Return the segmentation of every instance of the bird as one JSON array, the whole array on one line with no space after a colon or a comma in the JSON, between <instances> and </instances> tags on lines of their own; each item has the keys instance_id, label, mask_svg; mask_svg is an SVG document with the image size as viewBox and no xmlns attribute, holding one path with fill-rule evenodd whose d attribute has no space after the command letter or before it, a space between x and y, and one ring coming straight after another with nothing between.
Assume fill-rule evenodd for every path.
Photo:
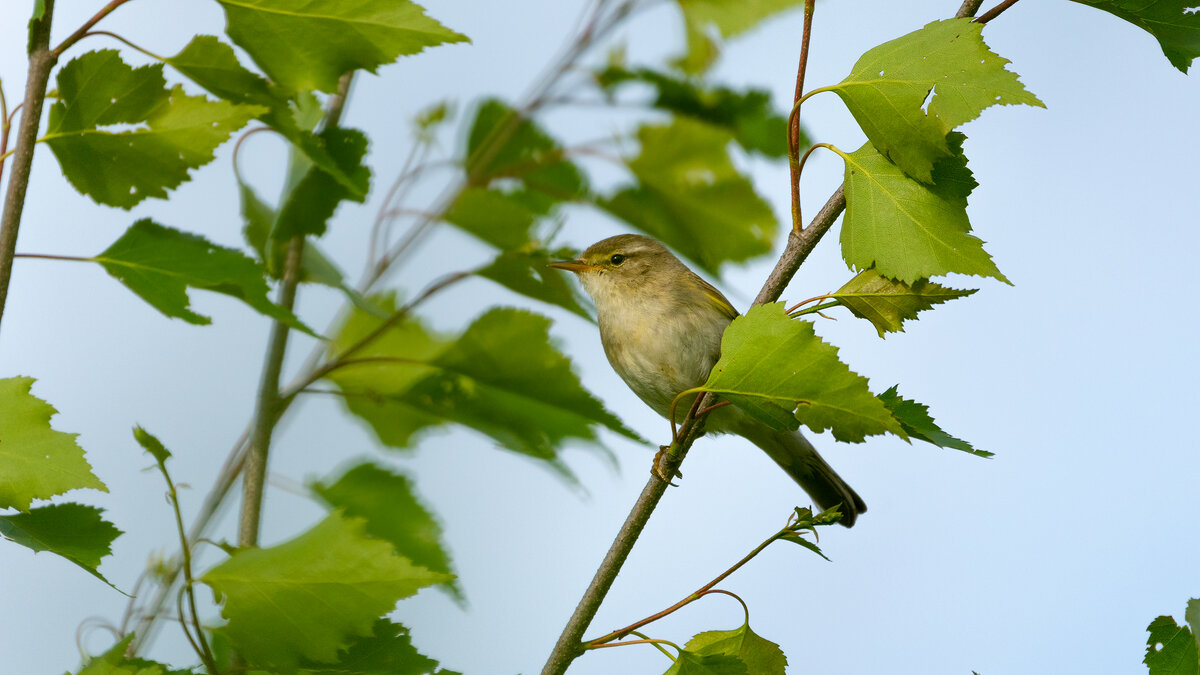
<instances>
[{"instance_id":1,"label":"bird","mask_svg":"<svg viewBox=\"0 0 1200 675\"><path fill-rule=\"evenodd\" d=\"M603 239L584 250L576 259L551 262L548 266L574 273L595 304L602 345L611 366L632 391L654 411L668 419L672 413L672 402L681 392L702 386L720 357L722 334L739 313L721 292L690 269L659 241L642 235L624 234ZM861 497L841 478L799 431L773 429L731 405L710 411L705 427L707 433L742 435L776 462L823 510L840 504L841 524L850 527L867 507ZM681 422L693 399L685 397L674 409L675 422Z\"/></svg>"}]
</instances>

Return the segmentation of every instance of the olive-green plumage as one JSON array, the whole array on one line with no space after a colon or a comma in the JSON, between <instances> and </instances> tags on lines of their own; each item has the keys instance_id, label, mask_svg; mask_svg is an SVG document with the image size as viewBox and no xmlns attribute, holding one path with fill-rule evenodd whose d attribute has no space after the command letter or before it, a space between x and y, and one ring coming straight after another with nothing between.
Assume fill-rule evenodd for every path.
<instances>
[{"instance_id":1,"label":"olive-green plumage","mask_svg":"<svg viewBox=\"0 0 1200 675\"><path fill-rule=\"evenodd\" d=\"M662 416L668 416L672 400L682 391L703 385L719 357L723 331L738 314L728 300L657 241L640 235L617 235L591 245L576 260L552 265L575 273L597 306L602 343L611 365L637 396ZM705 424L708 432L740 434L762 449L794 479L823 509L841 503L844 525L851 526L866 507L862 500L834 471L800 433L771 429L732 406L713 410ZM677 421L683 418L690 401L684 400L676 409Z\"/></svg>"}]
</instances>

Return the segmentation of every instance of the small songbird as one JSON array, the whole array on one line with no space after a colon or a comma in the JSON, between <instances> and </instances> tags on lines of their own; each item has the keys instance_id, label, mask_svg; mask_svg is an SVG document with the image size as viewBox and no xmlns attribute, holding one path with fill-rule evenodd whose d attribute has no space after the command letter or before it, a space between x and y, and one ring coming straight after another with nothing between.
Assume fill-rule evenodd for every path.
<instances>
[{"instance_id":1,"label":"small songbird","mask_svg":"<svg viewBox=\"0 0 1200 675\"><path fill-rule=\"evenodd\" d=\"M618 235L595 243L573 261L552 262L549 266L575 273L597 307L602 344L612 367L640 399L663 417L668 417L673 399L682 391L703 385L720 356L722 334L738 313L721 292L697 275L659 242L640 235ZM731 405L711 411L704 427L710 433L733 433L744 437L763 450L803 488L822 509L841 504L842 524L850 527L867 506L798 431L775 431ZM676 408L676 423L685 416L693 399L685 397Z\"/></svg>"}]
</instances>

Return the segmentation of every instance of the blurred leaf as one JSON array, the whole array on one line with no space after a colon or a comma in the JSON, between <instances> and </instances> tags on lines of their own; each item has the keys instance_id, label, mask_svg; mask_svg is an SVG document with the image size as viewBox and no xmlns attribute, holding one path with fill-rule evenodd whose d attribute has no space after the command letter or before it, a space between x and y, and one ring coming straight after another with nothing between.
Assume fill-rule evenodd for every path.
<instances>
[{"instance_id":1,"label":"blurred leaf","mask_svg":"<svg viewBox=\"0 0 1200 675\"><path fill-rule=\"evenodd\" d=\"M143 427L137 426L133 431L135 439L144 449L152 455L157 463L161 465L165 465L166 460L170 458L171 454L165 447L158 438L146 431Z\"/></svg>"},{"instance_id":2,"label":"blurred leaf","mask_svg":"<svg viewBox=\"0 0 1200 675\"><path fill-rule=\"evenodd\" d=\"M810 322L788 319L781 302L753 307L744 315L733 320L722 339L721 356L702 389L717 393L763 423L774 428L797 428L794 422L785 424L780 412L794 413L795 418L819 433L830 428L837 441L862 442L866 436L889 432L906 438L905 433L888 409L869 390L867 380L853 372L838 359L838 350L817 337Z\"/></svg>"},{"instance_id":3,"label":"blurred leaf","mask_svg":"<svg viewBox=\"0 0 1200 675\"><path fill-rule=\"evenodd\" d=\"M923 28L869 50L861 57L845 80L829 88L841 97L876 149L909 175L925 183L933 181L931 173L938 160L957 156L958 150L947 142L947 134L963 124L974 119L989 106L1023 104L1044 107L1042 103L1020 83L1016 74L1003 68L1009 62L990 51L981 36L983 24L973 23L970 17L931 22Z\"/></svg>"},{"instance_id":4,"label":"blurred leaf","mask_svg":"<svg viewBox=\"0 0 1200 675\"><path fill-rule=\"evenodd\" d=\"M748 624L744 624L740 629L725 631L708 631L697 634L684 646L686 650L704 656L720 654L734 656L744 663L747 671L756 675L784 675L787 663L787 659L777 644L763 638L752 631Z\"/></svg>"},{"instance_id":5,"label":"blurred leaf","mask_svg":"<svg viewBox=\"0 0 1200 675\"><path fill-rule=\"evenodd\" d=\"M102 654L89 659L76 675L195 675L193 670L177 670L163 664L138 658L128 659L123 655L136 635L129 633Z\"/></svg>"},{"instance_id":6,"label":"blurred leaf","mask_svg":"<svg viewBox=\"0 0 1200 675\"><path fill-rule=\"evenodd\" d=\"M682 649L673 665L666 671L665 675L752 675L745 663L735 656L724 654L701 655Z\"/></svg>"},{"instance_id":7,"label":"blurred leaf","mask_svg":"<svg viewBox=\"0 0 1200 675\"><path fill-rule=\"evenodd\" d=\"M717 46L709 36L709 31L713 30L723 38L727 39L749 30L773 14L802 4L802 0L743 0L739 2L730 2L726 0L677 0L683 14L687 39L687 52L675 63L687 73L703 72L711 66L717 56Z\"/></svg>"},{"instance_id":8,"label":"blurred leaf","mask_svg":"<svg viewBox=\"0 0 1200 675\"><path fill-rule=\"evenodd\" d=\"M0 535L35 552L49 551L70 561L106 583L110 582L96 570L102 559L111 554L111 544L122 532L113 525L102 518L103 509L74 503L65 503L36 507L25 513L0 516Z\"/></svg>"},{"instance_id":9,"label":"blurred leaf","mask_svg":"<svg viewBox=\"0 0 1200 675\"><path fill-rule=\"evenodd\" d=\"M1200 15L1193 0L1073 0L1080 3L1108 12L1149 32L1159 43L1165 55L1173 66L1186 74L1193 60L1200 55Z\"/></svg>"},{"instance_id":10,"label":"blurred leaf","mask_svg":"<svg viewBox=\"0 0 1200 675\"><path fill-rule=\"evenodd\" d=\"M284 256L285 246L284 242L274 240L271 235L277 216L275 209L262 200L250 185L242 180L241 176L237 177L239 189L240 212L244 222L243 235L246 241L257 254L271 278L280 278L282 274L282 260Z\"/></svg>"},{"instance_id":11,"label":"blurred leaf","mask_svg":"<svg viewBox=\"0 0 1200 675\"><path fill-rule=\"evenodd\" d=\"M323 236L328 221L341 201L348 200L362 203L368 191L371 172L362 162L368 143L365 135L358 130L336 127L325 130L318 136L324 141L326 149L343 174L350 176L356 189L350 189L341 184L336 177L313 165L293 188L281 209L271 236L278 240L286 240L299 235Z\"/></svg>"},{"instance_id":12,"label":"blurred leaf","mask_svg":"<svg viewBox=\"0 0 1200 675\"><path fill-rule=\"evenodd\" d=\"M769 252L779 225L768 203L754 191L753 185L733 164L728 155L729 133L710 125L677 117L669 126L643 126L638 133L641 144L641 154L626 163L638 182L601 202L602 208L678 251L712 274L716 274L724 262L739 262Z\"/></svg>"},{"instance_id":13,"label":"blurred leaf","mask_svg":"<svg viewBox=\"0 0 1200 675\"><path fill-rule=\"evenodd\" d=\"M549 320L534 313L499 307L482 315L456 340L447 342L433 338L412 320L401 321L387 330L380 339L352 355L351 360L363 361L337 369L327 376L345 393L348 407L371 425L384 443L405 448L417 430L447 421L462 424L490 436L507 449L547 461L554 469L568 475L557 455L564 441L572 438L595 441L594 425L598 424L634 440L639 438L582 387L568 359L555 348L548 335ZM335 354L381 324L379 320L356 312L333 342Z\"/></svg>"},{"instance_id":14,"label":"blurred leaf","mask_svg":"<svg viewBox=\"0 0 1200 675\"><path fill-rule=\"evenodd\" d=\"M166 63L214 95L231 102L256 104L271 107L280 104L280 97L271 91L269 82L241 65L232 47L209 35L196 35L177 55L165 59Z\"/></svg>"},{"instance_id":15,"label":"blurred leaf","mask_svg":"<svg viewBox=\"0 0 1200 675\"><path fill-rule=\"evenodd\" d=\"M218 292L239 299L260 313L283 322L294 328L316 335L290 312L268 300L263 268L237 250L217 246L200 237L162 226L148 219L142 219L135 223L107 249L92 259L103 267L107 272L166 316L180 318L192 324L208 324L212 320L189 310L188 287Z\"/></svg>"},{"instance_id":16,"label":"blurred leaf","mask_svg":"<svg viewBox=\"0 0 1200 675\"><path fill-rule=\"evenodd\" d=\"M902 397L898 393L898 384L877 396L892 413L909 436L940 447L957 449L982 457L992 457L994 453L975 449L967 442L949 435L940 428L928 412L928 406Z\"/></svg>"},{"instance_id":17,"label":"blurred leaf","mask_svg":"<svg viewBox=\"0 0 1200 675\"><path fill-rule=\"evenodd\" d=\"M879 274L907 283L930 277L954 273L992 277L1008 283L983 247L983 242L972 234L966 211L967 197L976 184L961 152L962 135L955 133L950 143L957 149L954 157L939 163L934 173L935 184L929 185L911 178L867 143L853 153L844 156L846 212L841 234L843 257L852 268L862 270L875 267Z\"/></svg>"},{"instance_id":18,"label":"blurred leaf","mask_svg":"<svg viewBox=\"0 0 1200 675\"><path fill-rule=\"evenodd\" d=\"M1200 599L1190 599L1186 605L1185 619L1192 631L1193 635L1196 639L1198 644L1198 648L1200 648Z\"/></svg>"},{"instance_id":19,"label":"blurred leaf","mask_svg":"<svg viewBox=\"0 0 1200 675\"><path fill-rule=\"evenodd\" d=\"M465 165L471 186L486 186L492 181L504 178L520 179L529 189L540 193L546 203L534 210L540 213L549 212L550 205L556 202L576 199L587 193L586 177L577 167L563 157L563 151L558 142L530 120L522 117L501 100L489 99L480 104L469 133Z\"/></svg>"},{"instance_id":20,"label":"blurred leaf","mask_svg":"<svg viewBox=\"0 0 1200 675\"><path fill-rule=\"evenodd\" d=\"M520 249L534 239L532 229L540 214L506 193L494 189L476 188L466 188L461 193L445 216L447 222L504 251Z\"/></svg>"},{"instance_id":21,"label":"blurred leaf","mask_svg":"<svg viewBox=\"0 0 1200 675\"><path fill-rule=\"evenodd\" d=\"M673 76L646 68L631 70L620 67L611 66L596 73L597 83L609 93L622 84L632 82L643 82L655 88L657 96L653 103L654 107L711 124L729 130L736 142L749 152L757 152L772 158L787 157L786 128L788 119L774 110L768 91L757 89L738 91L724 87L705 86L702 82ZM800 148L807 148L812 142L801 129Z\"/></svg>"},{"instance_id":22,"label":"blurred leaf","mask_svg":"<svg viewBox=\"0 0 1200 675\"><path fill-rule=\"evenodd\" d=\"M390 543L366 537L363 521L334 514L290 542L263 549L244 549L206 573L201 580L213 588L217 598L223 602L222 614L229 622L219 630L229 637L238 653L254 667L275 667L289 672L303 660L331 663L337 660L339 651L349 647L354 638L370 636L376 619L392 610L399 599L413 595L423 587L446 581L447 576L417 566L395 552Z\"/></svg>"},{"instance_id":23,"label":"blurred leaf","mask_svg":"<svg viewBox=\"0 0 1200 675\"><path fill-rule=\"evenodd\" d=\"M406 0L308 0L299 4L293 0L218 0L225 10L227 32L233 41L247 51L263 71L275 81L292 90L304 91L315 89L331 93L336 91L338 77L354 68L374 72L378 66L393 62L400 56L416 54L431 46L468 41L466 37L449 29L427 16L420 6Z\"/></svg>"},{"instance_id":24,"label":"blurred leaf","mask_svg":"<svg viewBox=\"0 0 1200 675\"><path fill-rule=\"evenodd\" d=\"M128 209L148 197L166 198L167 192L189 179L188 172L213 160L213 152L230 134L267 109L260 106L233 104L185 94L180 86L166 91L160 64L133 69L124 63L114 49L86 53L65 65L57 75L59 99L51 106L45 138L73 186L99 203ZM114 131L102 128L117 124L139 125L132 130Z\"/></svg>"},{"instance_id":25,"label":"blurred leaf","mask_svg":"<svg viewBox=\"0 0 1200 675\"><path fill-rule=\"evenodd\" d=\"M57 412L50 404L30 394L34 379L29 377L0 378L0 462L0 508L13 508L28 512L33 499L46 499L78 488L92 488L107 492L107 488L94 474L76 440L77 434L60 432L51 428L50 419Z\"/></svg>"},{"instance_id":26,"label":"blurred leaf","mask_svg":"<svg viewBox=\"0 0 1200 675\"><path fill-rule=\"evenodd\" d=\"M1149 635L1146 652L1143 662L1148 666L1150 675L1197 675L1200 671L1200 651L1197 646L1197 640L1187 626L1178 626L1171 616L1159 616L1147 628Z\"/></svg>"},{"instance_id":27,"label":"blurred leaf","mask_svg":"<svg viewBox=\"0 0 1200 675\"><path fill-rule=\"evenodd\" d=\"M449 675L448 671L437 669L438 662L421 654L412 646L408 628L381 618L374 624L371 636L357 639L344 651L339 652L336 662L331 665L303 662L298 672L304 675L424 675L431 673L438 675Z\"/></svg>"},{"instance_id":28,"label":"blurred leaf","mask_svg":"<svg viewBox=\"0 0 1200 675\"><path fill-rule=\"evenodd\" d=\"M925 279L918 279L910 285L881 275L874 269L865 269L830 296L836 298L856 316L868 320L875 326L880 337L885 337L885 332L903 332L903 320L917 318L918 312L930 309L935 305L975 293L977 289L962 290L945 287Z\"/></svg>"},{"instance_id":29,"label":"blurred leaf","mask_svg":"<svg viewBox=\"0 0 1200 675\"><path fill-rule=\"evenodd\" d=\"M374 464L363 463L349 470L331 485L319 483L313 484L313 490L334 509L339 509L348 516L364 519L367 534L392 543L398 553L408 558L414 563L432 571L449 575L442 585L459 603L463 601L462 591L453 575L452 564L443 544L441 527L432 513L419 502L407 477L391 472Z\"/></svg>"},{"instance_id":30,"label":"blurred leaf","mask_svg":"<svg viewBox=\"0 0 1200 675\"><path fill-rule=\"evenodd\" d=\"M489 265L478 271L478 275L493 281L519 294L566 309L590 321L594 321L591 314L584 306L576 285L569 283L566 277L547 268L547 264L553 260L573 259L578 252L570 249L561 249L552 253L541 249L507 251L499 254Z\"/></svg>"}]
</instances>

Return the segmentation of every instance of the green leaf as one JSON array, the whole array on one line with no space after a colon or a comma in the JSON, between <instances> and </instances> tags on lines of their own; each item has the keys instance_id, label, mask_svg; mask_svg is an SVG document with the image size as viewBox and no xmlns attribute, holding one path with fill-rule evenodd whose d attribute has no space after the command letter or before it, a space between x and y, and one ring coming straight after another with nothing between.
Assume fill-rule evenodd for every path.
<instances>
[{"instance_id":1,"label":"green leaf","mask_svg":"<svg viewBox=\"0 0 1200 675\"><path fill-rule=\"evenodd\" d=\"M241 0L218 0L225 10L227 33L233 41L247 51L263 71L273 80L292 90L304 91L315 89L331 93L336 91L338 77L357 68L374 72L378 66L393 62L399 57L418 53L433 45L469 41L466 37L449 29L427 16L420 6L406 0Z\"/></svg>"},{"instance_id":2,"label":"green leaf","mask_svg":"<svg viewBox=\"0 0 1200 675\"><path fill-rule=\"evenodd\" d=\"M168 317L180 318L192 324L208 324L212 320L189 310L188 287L218 292L239 299L260 313L311 334L315 334L286 309L269 301L263 268L237 250L217 246L201 237L162 226L148 219L143 219L136 222L106 250L91 259L101 265L107 272Z\"/></svg>"},{"instance_id":3,"label":"green leaf","mask_svg":"<svg viewBox=\"0 0 1200 675\"><path fill-rule=\"evenodd\" d=\"M802 4L801 0L743 0L739 2L730 2L726 0L677 0L683 14L687 38L687 51L676 63L687 73L698 73L708 69L716 58L717 47L708 36L711 29L723 38L727 39L747 31L772 15Z\"/></svg>"},{"instance_id":4,"label":"green leaf","mask_svg":"<svg viewBox=\"0 0 1200 675\"><path fill-rule=\"evenodd\" d=\"M918 439L940 447L956 449L983 457L992 457L994 453L975 449L967 442L947 434L939 427L929 413L926 405L904 398L898 394L898 384L883 393L878 397L892 413L909 437Z\"/></svg>"},{"instance_id":5,"label":"green leaf","mask_svg":"<svg viewBox=\"0 0 1200 675\"><path fill-rule=\"evenodd\" d=\"M279 103L279 97L270 90L270 82L241 65L232 47L220 41L217 37L206 35L197 35L177 55L164 59L176 70L216 96L231 102L256 104L272 107Z\"/></svg>"},{"instance_id":6,"label":"green leaf","mask_svg":"<svg viewBox=\"0 0 1200 675\"><path fill-rule=\"evenodd\" d=\"M673 665L666 671L665 675L750 675L747 665L735 656L724 654L701 655L682 649Z\"/></svg>"},{"instance_id":7,"label":"green leaf","mask_svg":"<svg viewBox=\"0 0 1200 675\"><path fill-rule=\"evenodd\" d=\"M490 436L505 448L543 460L567 475L557 453L567 439L594 441L596 424L632 439L639 439L582 387L568 359L555 348L548 335L549 319L517 309L499 308L486 313L471 324L462 336L451 342L435 339L411 320L398 322L376 341L351 356L364 362L339 368L328 376L346 394L348 408L369 423L386 444L405 447L419 429L444 422L459 423ZM355 313L333 343L334 354L381 324L377 318Z\"/></svg>"},{"instance_id":8,"label":"green leaf","mask_svg":"<svg viewBox=\"0 0 1200 675\"><path fill-rule=\"evenodd\" d=\"M754 191L753 185L733 164L728 154L728 146L733 137L728 132L703 123L677 117L669 126L642 126L638 134L641 144L641 155L626 162L639 183L623 189L601 203L602 208L675 249L709 273L716 274L724 262L739 262L769 252L779 225L768 203Z\"/></svg>"},{"instance_id":9,"label":"green leaf","mask_svg":"<svg viewBox=\"0 0 1200 675\"><path fill-rule=\"evenodd\" d=\"M581 198L587 191L585 176L575 165L565 159L559 143L537 125L498 99L488 99L480 105L469 131L465 164L470 185L486 186L495 180L509 178L520 179L528 189L539 193L544 202L534 209L537 213L547 213L553 203Z\"/></svg>"},{"instance_id":10,"label":"green leaf","mask_svg":"<svg viewBox=\"0 0 1200 675\"><path fill-rule=\"evenodd\" d=\"M293 188L281 209L271 236L278 240L286 240L299 235L321 236L326 231L326 225L340 202L346 200L362 203L369 189L370 170L361 163L368 145L366 136L358 130L336 127L324 131L318 135L323 141L327 151L342 173L352 179L355 188L348 188L332 175L314 164Z\"/></svg>"},{"instance_id":11,"label":"green leaf","mask_svg":"<svg viewBox=\"0 0 1200 675\"><path fill-rule=\"evenodd\" d=\"M244 549L205 574L202 579L223 602L222 614L229 622L219 630L228 636L238 652L254 666L293 670L302 659L326 663L336 661L339 650L346 649L355 637L371 636L375 619L391 611L399 599L413 595L423 587L446 581L448 576L415 565L406 558L395 553L390 543L366 537L364 521L333 514L305 533L288 542L266 549Z\"/></svg>"},{"instance_id":12,"label":"green leaf","mask_svg":"<svg viewBox=\"0 0 1200 675\"><path fill-rule=\"evenodd\" d=\"M34 379L26 376L0 379L0 464L0 508L13 508L28 512L33 499L46 499L78 488L93 488L107 492L107 488L94 474L76 440L77 434L60 432L51 428L50 419L57 412L50 404L30 394Z\"/></svg>"},{"instance_id":13,"label":"green leaf","mask_svg":"<svg viewBox=\"0 0 1200 675\"><path fill-rule=\"evenodd\" d=\"M463 190L445 216L447 222L491 245L504 251L520 249L535 239L532 229L540 214L512 195L494 189L478 188L468 188Z\"/></svg>"},{"instance_id":14,"label":"green leaf","mask_svg":"<svg viewBox=\"0 0 1200 675\"><path fill-rule=\"evenodd\" d=\"M128 659L123 656L136 635L129 633L105 652L88 660L77 675L195 675L193 670L175 670L164 664L138 658Z\"/></svg>"},{"instance_id":15,"label":"green leaf","mask_svg":"<svg viewBox=\"0 0 1200 675\"><path fill-rule=\"evenodd\" d=\"M960 150L951 158L938 164L933 185L922 183L910 177L868 143L853 153L844 155L846 212L841 234L843 257L852 268L862 270L875 267L879 274L910 284L920 279L954 273L992 277L1008 283L983 247L983 242L972 234L966 210L967 196L976 184ZM960 147L963 136L955 133L952 146Z\"/></svg>"},{"instance_id":16,"label":"green leaf","mask_svg":"<svg viewBox=\"0 0 1200 675\"><path fill-rule=\"evenodd\" d=\"M622 84L630 82L642 82L653 86L657 92L653 107L711 124L729 130L736 142L749 152L757 152L771 158L787 157L786 127L787 117L775 111L768 91L757 89L738 91L724 87L711 87L692 79L685 79L645 68L630 70L616 66L610 66L595 75L598 84L607 92L611 92ZM805 148L812 144L802 128L799 146Z\"/></svg>"},{"instance_id":17,"label":"green leaf","mask_svg":"<svg viewBox=\"0 0 1200 675\"><path fill-rule=\"evenodd\" d=\"M1192 631L1193 635L1196 639L1198 644L1198 649L1200 649L1200 599L1190 599L1186 606L1185 619Z\"/></svg>"},{"instance_id":18,"label":"green leaf","mask_svg":"<svg viewBox=\"0 0 1200 675\"><path fill-rule=\"evenodd\" d=\"M165 465L166 460L170 458L171 454L165 447L158 438L148 432L140 426L136 426L133 431L135 439L143 448L153 456L158 464Z\"/></svg>"},{"instance_id":19,"label":"green leaf","mask_svg":"<svg viewBox=\"0 0 1200 675\"><path fill-rule=\"evenodd\" d=\"M307 662L302 663L299 672L305 675L425 675L429 673L446 674L447 670L437 670L438 662L419 653L412 644L408 628L381 618L373 624L372 636L357 639L346 649L340 652L335 664L329 665Z\"/></svg>"},{"instance_id":20,"label":"green leaf","mask_svg":"<svg viewBox=\"0 0 1200 675\"><path fill-rule=\"evenodd\" d=\"M861 57L845 80L829 88L840 96L877 150L911 176L923 182L931 182L934 163L958 154L946 138L948 133L976 117L989 106L1023 104L1044 107L1042 103L1020 83L1016 74L1003 68L1009 62L989 50L981 35L983 24L973 23L971 17L933 22L918 30L869 50Z\"/></svg>"},{"instance_id":21,"label":"green leaf","mask_svg":"<svg viewBox=\"0 0 1200 675\"><path fill-rule=\"evenodd\" d=\"M113 525L102 518L103 509L74 503L66 503L36 507L26 513L0 516L0 535L35 552L48 551L65 558L106 583L110 583L96 570L103 558L111 554L111 544L122 532Z\"/></svg>"},{"instance_id":22,"label":"green leaf","mask_svg":"<svg viewBox=\"0 0 1200 675\"><path fill-rule=\"evenodd\" d=\"M1148 666L1150 675L1197 675L1200 671L1200 651L1197 647L1197 640L1187 626L1178 626L1171 616L1159 616L1147 628L1149 635L1146 652L1143 662Z\"/></svg>"},{"instance_id":23,"label":"green leaf","mask_svg":"<svg viewBox=\"0 0 1200 675\"><path fill-rule=\"evenodd\" d=\"M775 428L796 428L795 423L783 424L779 411L794 412L796 418L817 433L831 428L835 439L860 443L866 436L888 432L904 437L905 433L888 409L869 390L867 380L853 372L838 359L837 349L816 337L811 322L789 319L783 310L783 302L753 307L744 315L733 320L722 339L721 356L702 389L720 395L760 421Z\"/></svg>"},{"instance_id":24,"label":"green leaf","mask_svg":"<svg viewBox=\"0 0 1200 675\"><path fill-rule=\"evenodd\" d=\"M189 178L188 172L213 160L213 150L251 119L266 111L264 107L209 100L202 96L187 96L180 86L165 90L161 64L132 68L124 63L114 49L86 53L68 63L58 73L59 99L51 106L46 140L60 163L64 174L74 187L99 203L128 209L148 197L166 198L168 189L173 189ZM103 128L117 124L137 124L134 130L114 131Z\"/></svg>"},{"instance_id":25,"label":"green leaf","mask_svg":"<svg viewBox=\"0 0 1200 675\"><path fill-rule=\"evenodd\" d=\"M720 654L734 656L743 662L748 672L758 675L784 675L787 663L787 659L777 644L763 638L752 631L747 623L738 629L726 631L708 631L697 634L685 644L685 650L704 656Z\"/></svg>"},{"instance_id":26,"label":"green leaf","mask_svg":"<svg viewBox=\"0 0 1200 675\"><path fill-rule=\"evenodd\" d=\"M1073 0L1080 3L1108 12L1149 32L1159 43L1165 55L1172 65L1186 74L1193 60L1200 55L1200 13L1195 10L1195 3L1191 0Z\"/></svg>"},{"instance_id":27,"label":"green leaf","mask_svg":"<svg viewBox=\"0 0 1200 675\"><path fill-rule=\"evenodd\" d=\"M551 253L538 248L530 250L517 250L500 253L490 264L476 272L480 276L493 281L521 295L564 308L588 320L593 321L591 314L584 306L584 301L575 284L568 283L566 276L548 269L547 264L553 260L573 259L579 252L564 248Z\"/></svg>"},{"instance_id":28,"label":"green leaf","mask_svg":"<svg viewBox=\"0 0 1200 675\"><path fill-rule=\"evenodd\" d=\"M917 318L918 312L930 309L935 305L975 293L977 289L962 290L945 287L923 278L909 284L883 276L874 269L865 269L830 296L836 298L856 316L868 320L875 326L880 337L885 337L885 332L903 332L903 320Z\"/></svg>"},{"instance_id":29,"label":"green leaf","mask_svg":"<svg viewBox=\"0 0 1200 675\"><path fill-rule=\"evenodd\" d=\"M800 533L793 532L784 535L779 538L799 545L813 552L828 561L830 560L822 551L817 544L807 539Z\"/></svg>"},{"instance_id":30,"label":"green leaf","mask_svg":"<svg viewBox=\"0 0 1200 675\"><path fill-rule=\"evenodd\" d=\"M451 561L442 541L442 530L434 515L418 501L408 478L373 464L363 463L349 470L333 484L316 483L312 486L314 491L334 509L339 509L348 516L364 519L367 533L372 537L390 542L398 553L408 558L414 563L435 572L448 575L443 587L458 601L463 601L462 591L454 579Z\"/></svg>"}]
</instances>

